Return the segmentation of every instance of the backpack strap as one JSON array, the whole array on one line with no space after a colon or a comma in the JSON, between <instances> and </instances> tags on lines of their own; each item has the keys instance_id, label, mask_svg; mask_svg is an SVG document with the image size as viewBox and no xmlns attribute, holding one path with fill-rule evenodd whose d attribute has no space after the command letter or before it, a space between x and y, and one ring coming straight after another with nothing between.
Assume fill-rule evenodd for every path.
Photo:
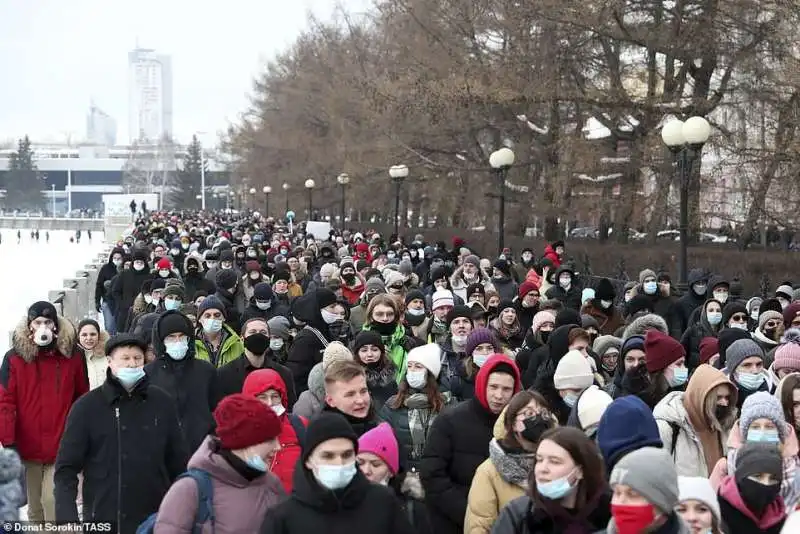
<instances>
[{"instance_id":1,"label":"backpack strap","mask_svg":"<svg viewBox=\"0 0 800 534\"><path fill-rule=\"evenodd\" d=\"M672 432L671 447L670 452L674 458L676 451L676 445L678 440L680 429L679 424L672 422L668 422Z\"/></svg>"},{"instance_id":2,"label":"backpack strap","mask_svg":"<svg viewBox=\"0 0 800 534\"><path fill-rule=\"evenodd\" d=\"M329 344L329 343L319 330L313 327L307 325L303 328L307 329L317 336L316 337L320 340L320 341L323 345L323 346L327 348Z\"/></svg>"},{"instance_id":3,"label":"backpack strap","mask_svg":"<svg viewBox=\"0 0 800 534\"><path fill-rule=\"evenodd\" d=\"M288 414L289 420L297 437L299 445L303 448L305 447L306 427L302 419L298 416L294 414Z\"/></svg>"},{"instance_id":4,"label":"backpack strap","mask_svg":"<svg viewBox=\"0 0 800 534\"><path fill-rule=\"evenodd\" d=\"M190 478L194 480L198 488L198 503L192 530L192 534L201 534L204 524L209 522L211 525L212 534L215 530L215 517L213 505L213 484L209 473L200 469L189 469L177 478Z\"/></svg>"}]
</instances>

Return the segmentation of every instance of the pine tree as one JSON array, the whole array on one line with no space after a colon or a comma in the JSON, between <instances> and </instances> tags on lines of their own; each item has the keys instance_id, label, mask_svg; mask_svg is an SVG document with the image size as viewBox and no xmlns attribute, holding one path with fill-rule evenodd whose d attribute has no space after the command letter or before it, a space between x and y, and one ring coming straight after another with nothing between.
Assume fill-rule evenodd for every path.
<instances>
[{"instance_id":1,"label":"pine tree","mask_svg":"<svg viewBox=\"0 0 800 534\"><path fill-rule=\"evenodd\" d=\"M202 146L197 136L193 136L192 140L183 159L181 167L178 171L175 190L173 197L173 205L178 208L189 209L195 209L200 207L201 202L196 197L201 194L202 169L205 170L206 178L209 179L209 173L207 165L207 160L203 159Z\"/></svg>"},{"instance_id":2,"label":"pine tree","mask_svg":"<svg viewBox=\"0 0 800 534\"><path fill-rule=\"evenodd\" d=\"M6 195L3 202L7 210L34 210L43 208L45 204L45 199L42 193L43 184L36 167L29 137L27 135L18 141L18 149L10 154L8 171L5 178Z\"/></svg>"}]
</instances>

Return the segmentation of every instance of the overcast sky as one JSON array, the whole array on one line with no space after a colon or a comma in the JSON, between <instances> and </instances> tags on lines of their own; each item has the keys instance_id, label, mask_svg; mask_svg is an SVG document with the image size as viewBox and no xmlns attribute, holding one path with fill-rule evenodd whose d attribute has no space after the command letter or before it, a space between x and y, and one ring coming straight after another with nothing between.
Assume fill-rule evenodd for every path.
<instances>
[{"instance_id":1,"label":"overcast sky","mask_svg":"<svg viewBox=\"0 0 800 534\"><path fill-rule=\"evenodd\" d=\"M350 11L362 12L372 3L368 0L225 0L220 2L183 0L142 0L124 1L88 0L0 0L0 141L29 134L33 140L64 141L70 134L76 142L85 136L86 115L91 101L118 121L117 142L126 142L128 138L128 82L127 53L138 44L172 56L174 103L174 131L178 141L185 142L195 132L207 132L200 137L207 143L216 141L216 132L224 129L246 106L253 79L269 58L286 49L306 26L308 12L322 18L330 17L339 1Z\"/></svg>"}]
</instances>

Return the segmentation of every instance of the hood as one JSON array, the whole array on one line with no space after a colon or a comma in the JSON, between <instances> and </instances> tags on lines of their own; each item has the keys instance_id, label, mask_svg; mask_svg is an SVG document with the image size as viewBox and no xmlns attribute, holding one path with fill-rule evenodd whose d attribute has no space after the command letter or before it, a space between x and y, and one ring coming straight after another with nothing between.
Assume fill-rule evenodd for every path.
<instances>
[{"instance_id":1,"label":"hood","mask_svg":"<svg viewBox=\"0 0 800 534\"><path fill-rule=\"evenodd\" d=\"M315 365L310 372L307 381L308 391L321 402L323 402L325 397L324 378L324 372L322 366L322 362Z\"/></svg>"},{"instance_id":2,"label":"hood","mask_svg":"<svg viewBox=\"0 0 800 534\"><path fill-rule=\"evenodd\" d=\"M708 320L706 309L708 302L715 302L719 304L722 309L723 307L719 302L712 298L713 299L706 299L700 307L698 307L696 311L698 312L699 318L697 319L706 330L708 332L716 332L726 321L723 316L723 319L717 327L711 325Z\"/></svg>"},{"instance_id":3,"label":"hood","mask_svg":"<svg viewBox=\"0 0 800 534\"><path fill-rule=\"evenodd\" d=\"M315 292L308 292L297 298L292 302L291 312L293 316L303 322L316 328L320 325L324 324L319 307L317 303Z\"/></svg>"},{"instance_id":4,"label":"hood","mask_svg":"<svg viewBox=\"0 0 800 534\"><path fill-rule=\"evenodd\" d=\"M108 257L107 264L112 266L116 268L117 267L113 265L112 259L114 255L114 254L118 254L122 255L123 259L125 257L125 253L123 248L119 247L114 247L109 253Z\"/></svg>"},{"instance_id":5,"label":"hood","mask_svg":"<svg viewBox=\"0 0 800 534\"><path fill-rule=\"evenodd\" d=\"M724 277L720 275L715 275L710 277L707 285L707 289L706 298L709 299L713 298L713 287L720 284L727 284L729 287L730 285L729 281Z\"/></svg>"},{"instance_id":6,"label":"hood","mask_svg":"<svg viewBox=\"0 0 800 534\"><path fill-rule=\"evenodd\" d=\"M663 333L668 335L668 327L666 322L661 316L654 314L647 314L632 321L625 329L622 336L623 342L632 336L637 335L646 336L646 332L651 329L656 329Z\"/></svg>"},{"instance_id":7,"label":"hood","mask_svg":"<svg viewBox=\"0 0 800 534\"><path fill-rule=\"evenodd\" d=\"M713 389L722 384L728 385L732 393L730 405L735 407L738 399L738 390L722 371L709 365L705 364L699 366L693 374L687 385L683 401L691 424L698 432L714 429L714 421L706 409L706 399ZM721 428L728 428L736 416L736 410L732 408L726 421L719 421Z\"/></svg>"},{"instance_id":8,"label":"hood","mask_svg":"<svg viewBox=\"0 0 800 534\"><path fill-rule=\"evenodd\" d=\"M191 257L196 260L199 266L198 273L204 273L204 261L201 255L194 252L192 253L185 255L183 262L183 272L188 274L188 261Z\"/></svg>"},{"instance_id":9,"label":"hood","mask_svg":"<svg viewBox=\"0 0 800 534\"><path fill-rule=\"evenodd\" d=\"M514 376L514 394L520 390L521 382L520 372L515 362L507 356L499 354L495 354L488 359L480 369L475 379L475 397L484 409L489 410L486 391L489 376L498 366L503 365L509 366L513 370Z\"/></svg>"},{"instance_id":10,"label":"hood","mask_svg":"<svg viewBox=\"0 0 800 534\"><path fill-rule=\"evenodd\" d=\"M285 383L278 372L272 369L259 369L253 371L247 375L242 388L242 393L249 396L257 396L271 389L275 390L280 394L282 404L286 407L288 403L287 389Z\"/></svg>"},{"instance_id":11,"label":"hood","mask_svg":"<svg viewBox=\"0 0 800 534\"><path fill-rule=\"evenodd\" d=\"M194 452L187 465L187 469L200 469L206 471L215 479L226 485L238 488L263 485L269 487L271 493L281 495L285 493L279 480L270 472L249 482L240 474L219 454L212 452L211 436L206 436L199 448Z\"/></svg>"},{"instance_id":12,"label":"hood","mask_svg":"<svg viewBox=\"0 0 800 534\"><path fill-rule=\"evenodd\" d=\"M156 320L152 330L152 337L151 342L157 358L168 358L164 344L162 340L161 329L164 319L170 315L180 315L187 325L188 332L193 332L194 328L189 318L175 310L166 311L159 316ZM194 336L190 336L188 346L186 357L182 361L187 361L194 358L196 353L195 348L195 341Z\"/></svg>"},{"instance_id":13,"label":"hood","mask_svg":"<svg viewBox=\"0 0 800 534\"><path fill-rule=\"evenodd\" d=\"M781 401L783 388L785 383L790 376L795 377L800 376L800 373L795 372L787 374L784 378L777 382L777 386L774 395L779 401Z\"/></svg>"},{"instance_id":14,"label":"hood","mask_svg":"<svg viewBox=\"0 0 800 534\"><path fill-rule=\"evenodd\" d=\"M701 281L709 279L707 273L702 269L693 269L688 272L687 278L687 284L690 289L693 284Z\"/></svg>"},{"instance_id":15,"label":"hood","mask_svg":"<svg viewBox=\"0 0 800 534\"><path fill-rule=\"evenodd\" d=\"M582 327L572 324L563 325L552 331L548 339L549 358L553 364L557 364L568 351L569 344L568 339L569 332L574 329Z\"/></svg>"},{"instance_id":16,"label":"hood","mask_svg":"<svg viewBox=\"0 0 800 534\"><path fill-rule=\"evenodd\" d=\"M575 281L576 279L575 272L568 264L563 264L557 268L554 275L554 279L558 284L558 277L563 273L569 273L572 277L572 281L571 288L576 287Z\"/></svg>"},{"instance_id":17,"label":"hood","mask_svg":"<svg viewBox=\"0 0 800 534\"><path fill-rule=\"evenodd\" d=\"M735 482L735 478L731 475L724 478L721 483L718 493L723 498L732 506L752 521L759 530L765 530L778 524L786 518L786 508L783 499L780 495L771 503L765 509L760 519L756 517L748 508L741 497Z\"/></svg>"},{"instance_id":18,"label":"hood","mask_svg":"<svg viewBox=\"0 0 800 534\"><path fill-rule=\"evenodd\" d=\"M15 353L21 357L28 363L32 362L40 349L29 336L30 332L27 317L23 317L15 328L12 337L12 347ZM77 338L75 328L70 321L61 316L58 316L58 335L55 346L59 353L68 358L71 357L76 346Z\"/></svg>"}]
</instances>

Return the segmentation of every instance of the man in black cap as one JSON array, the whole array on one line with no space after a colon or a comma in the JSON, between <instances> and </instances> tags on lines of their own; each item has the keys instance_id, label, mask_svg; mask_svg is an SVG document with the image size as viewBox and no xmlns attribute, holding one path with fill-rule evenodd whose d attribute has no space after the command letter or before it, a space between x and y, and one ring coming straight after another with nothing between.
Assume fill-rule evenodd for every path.
<instances>
[{"instance_id":1,"label":"man in black cap","mask_svg":"<svg viewBox=\"0 0 800 534\"><path fill-rule=\"evenodd\" d=\"M358 451L358 438L344 417L338 414L323 413L311 421L307 427L302 456L294 475L292 495L287 500L267 512L261 534L306 534L312 532L354 532L392 534L410 534L413 530L400 506L400 502L389 488L369 482L356 465L356 455Z\"/></svg>"},{"instance_id":2,"label":"man in black cap","mask_svg":"<svg viewBox=\"0 0 800 534\"><path fill-rule=\"evenodd\" d=\"M29 521L55 521L55 503L53 497L53 484L54 466L59 444L70 408L78 398L89 390L88 378L82 352L76 349L77 335L71 323L58 315L53 303L40 301L33 304L14 330L11 349L5 354L0 372L0 443L3 447L16 449L25 466Z\"/></svg>"},{"instance_id":3,"label":"man in black cap","mask_svg":"<svg viewBox=\"0 0 800 534\"><path fill-rule=\"evenodd\" d=\"M76 504L79 472L84 474L84 518L115 523L121 518L122 522L118 527L121 532L133 532L142 521L158 510L161 500L174 480L185 470L188 452L179 424L174 400L162 389L152 386L144 370L146 343L131 334L120 334L110 339L105 347L109 364L106 381L99 387L79 399L70 412L58 452L55 469L55 521L78 522L79 516Z\"/></svg>"},{"instance_id":4,"label":"man in black cap","mask_svg":"<svg viewBox=\"0 0 800 534\"><path fill-rule=\"evenodd\" d=\"M213 427L213 411L220 397L215 368L208 362L195 358L195 341L193 325L189 319L178 311L166 311L157 320L153 328L152 341L156 359L144 367L152 385L159 387L173 396L177 404L178 416L190 451L194 452Z\"/></svg>"}]
</instances>

